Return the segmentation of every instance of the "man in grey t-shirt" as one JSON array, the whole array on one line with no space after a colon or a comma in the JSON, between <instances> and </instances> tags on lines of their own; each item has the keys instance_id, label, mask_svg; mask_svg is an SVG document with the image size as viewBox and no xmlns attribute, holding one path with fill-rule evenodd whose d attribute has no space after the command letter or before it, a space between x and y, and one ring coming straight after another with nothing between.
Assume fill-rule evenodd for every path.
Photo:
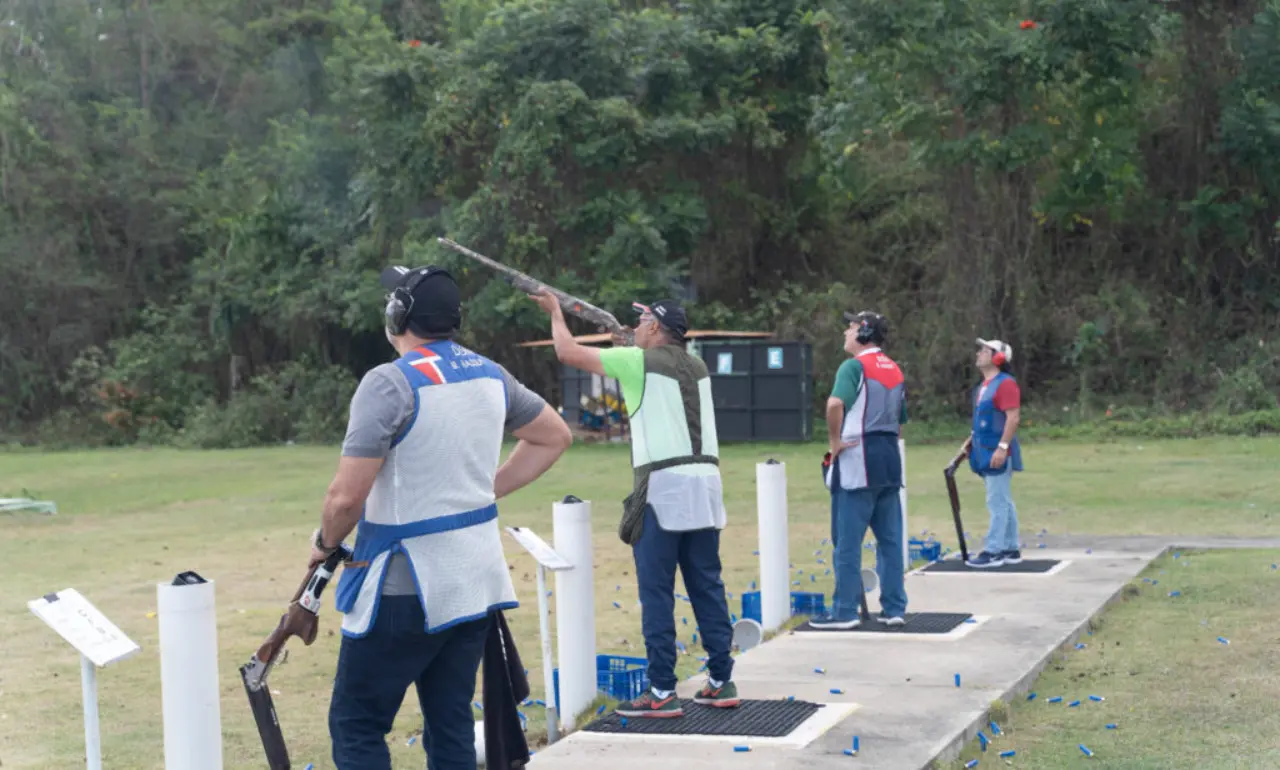
<instances>
[{"instance_id":1,"label":"man in grey t-shirt","mask_svg":"<svg viewBox=\"0 0 1280 770\"><path fill-rule=\"evenodd\" d=\"M501 366L451 340L461 323L459 288L445 270L429 268L387 268L381 279L389 294L386 310L387 338L400 357L365 374L352 399L348 427L336 475L325 498L322 525L313 542L311 564L319 563L358 526L355 553L335 586L335 607L343 613L342 638L329 715L334 760L338 769L391 770L386 740L410 683L416 686L425 723L423 746L432 770L474 770L476 763L472 707L478 670L495 613L516 607L516 598L503 550L496 502L544 473L572 443L565 420ZM503 434L513 434L519 443L500 464Z\"/></svg>"}]
</instances>

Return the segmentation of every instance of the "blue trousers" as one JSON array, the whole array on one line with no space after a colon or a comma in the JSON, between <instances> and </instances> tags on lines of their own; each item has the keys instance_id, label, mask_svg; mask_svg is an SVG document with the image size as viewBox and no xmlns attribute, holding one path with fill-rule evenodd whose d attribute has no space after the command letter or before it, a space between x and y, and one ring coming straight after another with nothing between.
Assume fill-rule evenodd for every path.
<instances>
[{"instance_id":1,"label":"blue trousers","mask_svg":"<svg viewBox=\"0 0 1280 770\"><path fill-rule=\"evenodd\" d=\"M1005 471L999 474L983 476L986 492L986 500L990 516L989 530L985 542L985 550L994 554L1009 551L1019 550L1018 525L1017 510L1011 495L1011 480L1014 473L1011 462L1007 462Z\"/></svg>"},{"instance_id":2,"label":"blue trousers","mask_svg":"<svg viewBox=\"0 0 1280 770\"><path fill-rule=\"evenodd\" d=\"M886 487L845 490L839 486L838 464L833 464L831 491L831 530L835 583L832 599L832 616L841 620L850 619L858 615L863 587L861 579L861 558L863 539L869 526L876 538L876 570L880 584L880 603L884 616L904 616L907 608L903 556L904 536L898 487Z\"/></svg>"},{"instance_id":3,"label":"blue trousers","mask_svg":"<svg viewBox=\"0 0 1280 770\"><path fill-rule=\"evenodd\" d=\"M430 770L475 770L477 762L472 702L490 620L488 616L427 635L424 630L424 613L418 596L380 596L376 619L366 636L357 639L342 637L329 714L333 759L338 770L390 770L392 766L386 740L410 683L415 685L425 723L422 741Z\"/></svg>"},{"instance_id":4,"label":"blue trousers","mask_svg":"<svg viewBox=\"0 0 1280 770\"><path fill-rule=\"evenodd\" d=\"M730 654L733 633L721 570L719 551L720 531L714 528L679 532L666 531L660 528L652 506L646 506L642 535L633 545L639 596L642 606L642 627L648 662L648 676L652 687L661 690L675 690L676 632L674 612L675 572L678 565L691 603L702 645L708 656L707 666L711 677L722 682L730 680L733 664Z\"/></svg>"}]
</instances>

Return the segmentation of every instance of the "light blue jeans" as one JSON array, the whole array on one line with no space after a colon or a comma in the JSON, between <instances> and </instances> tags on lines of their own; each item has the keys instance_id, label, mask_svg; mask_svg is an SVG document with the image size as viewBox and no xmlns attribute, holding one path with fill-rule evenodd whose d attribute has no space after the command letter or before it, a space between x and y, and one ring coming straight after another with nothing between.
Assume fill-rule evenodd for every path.
<instances>
[{"instance_id":1,"label":"light blue jeans","mask_svg":"<svg viewBox=\"0 0 1280 770\"><path fill-rule=\"evenodd\" d=\"M1011 462L1007 462L1005 471L999 474L983 476L986 489L986 500L990 515L990 522L984 548L988 552L995 554L1019 549L1017 511L1011 495L1011 480L1014 473Z\"/></svg>"}]
</instances>

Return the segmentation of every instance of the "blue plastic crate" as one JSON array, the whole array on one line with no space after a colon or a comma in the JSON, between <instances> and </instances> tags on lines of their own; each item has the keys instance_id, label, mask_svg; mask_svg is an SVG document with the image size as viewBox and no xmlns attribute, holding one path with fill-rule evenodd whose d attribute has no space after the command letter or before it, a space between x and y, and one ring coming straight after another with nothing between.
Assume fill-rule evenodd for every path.
<instances>
[{"instance_id":1,"label":"blue plastic crate","mask_svg":"<svg viewBox=\"0 0 1280 770\"><path fill-rule=\"evenodd\" d=\"M916 539L909 539L909 556L912 561L927 561L931 562L939 559L941 554L941 543L936 541L927 542Z\"/></svg>"},{"instance_id":2,"label":"blue plastic crate","mask_svg":"<svg viewBox=\"0 0 1280 770\"><path fill-rule=\"evenodd\" d=\"M630 700L639 696L650 685L647 675L648 658L642 658L602 654L596 657L597 669L597 691L621 701ZM555 705L558 713L560 709L557 667L553 671L553 682Z\"/></svg>"},{"instance_id":3,"label":"blue plastic crate","mask_svg":"<svg viewBox=\"0 0 1280 770\"><path fill-rule=\"evenodd\" d=\"M818 592L808 592L792 591L791 595L791 615L813 615L820 614L825 611L825 594ZM741 615L745 618L750 618L761 623L760 595L759 591L744 592L741 596Z\"/></svg>"}]
</instances>

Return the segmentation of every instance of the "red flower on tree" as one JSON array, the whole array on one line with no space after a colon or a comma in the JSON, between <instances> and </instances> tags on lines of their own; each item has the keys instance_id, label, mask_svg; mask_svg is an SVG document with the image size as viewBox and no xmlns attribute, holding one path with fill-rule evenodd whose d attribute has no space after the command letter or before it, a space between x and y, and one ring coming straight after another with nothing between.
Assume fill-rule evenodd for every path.
<instances>
[{"instance_id":1,"label":"red flower on tree","mask_svg":"<svg viewBox=\"0 0 1280 770\"><path fill-rule=\"evenodd\" d=\"M417 48L421 45L421 41L416 39L408 41L408 45L413 48Z\"/></svg>"},{"instance_id":2,"label":"red flower on tree","mask_svg":"<svg viewBox=\"0 0 1280 770\"><path fill-rule=\"evenodd\" d=\"M1030 19L1021 21L1019 26L1021 30L1036 29L1038 26L1036 22Z\"/></svg>"}]
</instances>

